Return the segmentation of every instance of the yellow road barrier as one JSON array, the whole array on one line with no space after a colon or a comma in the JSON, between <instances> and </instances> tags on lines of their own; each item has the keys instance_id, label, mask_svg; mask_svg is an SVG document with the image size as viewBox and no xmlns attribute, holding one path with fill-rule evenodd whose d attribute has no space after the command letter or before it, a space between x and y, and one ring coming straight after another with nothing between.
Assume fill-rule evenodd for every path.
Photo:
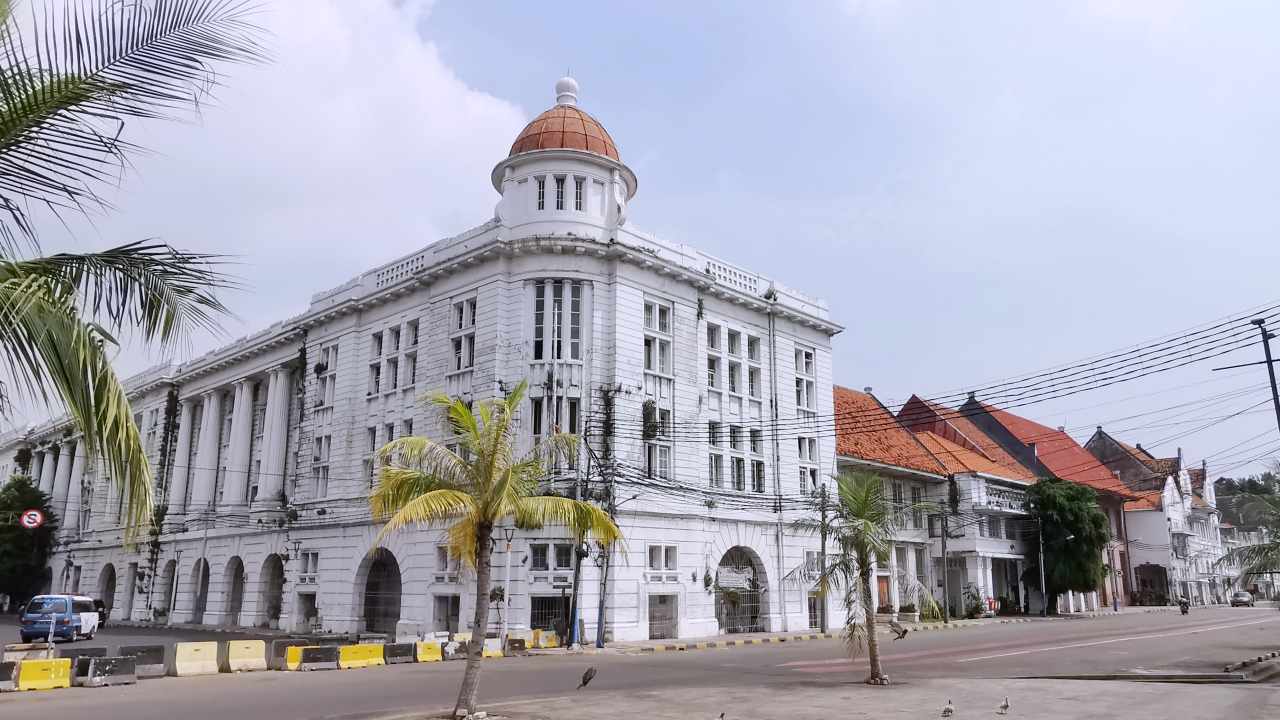
<instances>
[{"instance_id":1,"label":"yellow road barrier","mask_svg":"<svg viewBox=\"0 0 1280 720\"><path fill-rule=\"evenodd\" d=\"M70 658L40 660L36 659L26 659L19 662L17 682L16 686L18 690L42 690L64 688L69 688L71 684L72 671Z\"/></svg>"},{"instance_id":2,"label":"yellow road barrier","mask_svg":"<svg viewBox=\"0 0 1280 720\"><path fill-rule=\"evenodd\" d=\"M342 669L353 669L385 665L382 644L359 644L339 647L338 666Z\"/></svg>"},{"instance_id":3,"label":"yellow road barrier","mask_svg":"<svg viewBox=\"0 0 1280 720\"><path fill-rule=\"evenodd\" d=\"M416 642L416 650L417 662L421 663L428 662L438 662L442 660L442 651L439 643L433 642Z\"/></svg>"}]
</instances>

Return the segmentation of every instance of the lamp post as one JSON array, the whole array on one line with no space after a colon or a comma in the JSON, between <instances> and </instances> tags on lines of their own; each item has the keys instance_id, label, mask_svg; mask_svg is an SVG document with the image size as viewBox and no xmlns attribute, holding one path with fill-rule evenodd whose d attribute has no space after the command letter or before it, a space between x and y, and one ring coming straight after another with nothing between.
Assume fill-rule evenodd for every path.
<instances>
[{"instance_id":1,"label":"lamp post","mask_svg":"<svg viewBox=\"0 0 1280 720\"><path fill-rule=\"evenodd\" d=\"M175 549L175 563L173 575L171 579L172 586L171 586L168 612L166 626L172 625L173 619L176 612L176 599L178 583L178 579L180 571L180 562L183 549Z\"/></svg>"},{"instance_id":2,"label":"lamp post","mask_svg":"<svg viewBox=\"0 0 1280 720\"><path fill-rule=\"evenodd\" d=\"M503 591L503 599L504 609L501 620L500 641L500 646L503 652L506 652L511 598L510 578L511 574L512 544L515 532L515 527L502 529L504 537L506 558Z\"/></svg>"}]
</instances>

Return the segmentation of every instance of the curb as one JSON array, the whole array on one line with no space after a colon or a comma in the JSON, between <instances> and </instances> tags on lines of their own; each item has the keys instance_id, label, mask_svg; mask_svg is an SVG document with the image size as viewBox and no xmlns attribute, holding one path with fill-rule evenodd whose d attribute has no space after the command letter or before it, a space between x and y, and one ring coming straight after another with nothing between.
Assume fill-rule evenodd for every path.
<instances>
[{"instance_id":1,"label":"curb","mask_svg":"<svg viewBox=\"0 0 1280 720\"><path fill-rule=\"evenodd\" d=\"M681 651L726 648L751 645L775 644L789 642L797 642L806 640L833 639L839 636L833 633L814 633L807 634L751 638L739 640L724 640L684 643L678 643L656 646L642 647L638 649L638 653L647 653Z\"/></svg>"},{"instance_id":2,"label":"curb","mask_svg":"<svg viewBox=\"0 0 1280 720\"><path fill-rule=\"evenodd\" d=\"M1275 651L1267 653L1239 662L1227 665L1223 668L1223 672L1228 673L1263 664L1280 656L1280 651Z\"/></svg>"}]
</instances>

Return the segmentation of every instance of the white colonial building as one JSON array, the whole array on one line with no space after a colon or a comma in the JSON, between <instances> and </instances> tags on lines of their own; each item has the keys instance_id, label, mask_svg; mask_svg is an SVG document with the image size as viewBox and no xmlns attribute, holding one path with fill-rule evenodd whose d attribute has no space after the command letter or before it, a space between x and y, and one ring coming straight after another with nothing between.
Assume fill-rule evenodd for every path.
<instances>
[{"instance_id":1,"label":"white colonial building","mask_svg":"<svg viewBox=\"0 0 1280 720\"><path fill-rule=\"evenodd\" d=\"M601 125L577 106L577 84L566 77L556 84L557 104L530 122L490 176L500 196L493 219L314 295L306 312L180 366L158 368L128 381L129 395L155 467L157 500L165 513L162 530L131 549L122 544L121 498L96 461L80 452L74 429L64 417L9 438L0 458L37 476L63 518L62 541L51 563L50 586L104 597L118 618L341 631L369 630L408 635L469 628L471 577L445 549L439 527L402 532L377 549L367 499L376 478L375 451L391 439L414 433L448 441L449 430L422 396L440 391L477 401L501 396L524 380L530 387L518 421L525 444L556 427L586 436L588 450L561 469L550 489L614 506L627 542L603 572L596 550L581 564L581 616L592 639L604 590L606 636L618 639L704 636L726 631L793 630L816 624L819 611L787 574L813 556L819 540L791 530L805 500L834 470L831 337L840 330L822 303L730 262L641 233L628 220L628 205L638 181ZM551 627L564 613L575 552L562 527L513 534L510 628ZM501 584L509 562L501 540L494 549L495 582Z\"/></svg>"}]
</instances>

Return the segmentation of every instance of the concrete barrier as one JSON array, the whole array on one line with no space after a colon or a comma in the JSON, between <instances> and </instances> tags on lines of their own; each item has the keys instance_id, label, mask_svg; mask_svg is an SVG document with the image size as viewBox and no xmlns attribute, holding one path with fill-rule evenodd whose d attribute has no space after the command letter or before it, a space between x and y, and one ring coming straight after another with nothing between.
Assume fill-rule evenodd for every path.
<instances>
[{"instance_id":1,"label":"concrete barrier","mask_svg":"<svg viewBox=\"0 0 1280 720\"><path fill-rule=\"evenodd\" d=\"M415 647L414 643L405 642L407 643L399 643L387 644L383 646L383 656L386 664L390 664L411 663L415 662Z\"/></svg>"},{"instance_id":2,"label":"concrete barrier","mask_svg":"<svg viewBox=\"0 0 1280 720\"><path fill-rule=\"evenodd\" d=\"M210 641L206 642L180 642L175 644L172 660L169 665L169 674L180 677L200 675L215 674L219 673L218 662L218 642Z\"/></svg>"},{"instance_id":3,"label":"concrete barrier","mask_svg":"<svg viewBox=\"0 0 1280 720\"><path fill-rule=\"evenodd\" d=\"M166 655L166 645L130 645L119 647L116 656L123 657L133 657L135 661L135 673L138 678L149 678L162 677L167 674Z\"/></svg>"},{"instance_id":4,"label":"concrete barrier","mask_svg":"<svg viewBox=\"0 0 1280 720\"><path fill-rule=\"evenodd\" d=\"M11 661L0 661L0 692L16 691L16 679L18 671L18 663Z\"/></svg>"},{"instance_id":5,"label":"concrete barrier","mask_svg":"<svg viewBox=\"0 0 1280 720\"><path fill-rule=\"evenodd\" d=\"M549 648L555 648L559 647L559 636L553 631L534 629L531 634L531 647L544 649Z\"/></svg>"},{"instance_id":6,"label":"concrete barrier","mask_svg":"<svg viewBox=\"0 0 1280 720\"><path fill-rule=\"evenodd\" d=\"M297 638L273 639L270 649L270 656L268 661L270 669L275 670L286 670L286 652L289 647L303 647L309 645L308 641Z\"/></svg>"},{"instance_id":7,"label":"concrete barrier","mask_svg":"<svg viewBox=\"0 0 1280 720\"><path fill-rule=\"evenodd\" d=\"M487 658L500 658L504 656L501 646L501 640L498 638L486 638L483 642L482 653L482 657Z\"/></svg>"},{"instance_id":8,"label":"concrete barrier","mask_svg":"<svg viewBox=\"0 0 1280 720\"><path fill-rule=\"evenodd\" d=\"M6 644L0 657L1 662L16 662L26 659L46 659L59 657L58 648L54 645L50 656L50 644L46 642L36 642L32 643L26 643Z\"/></svg>"},{"instance_id":9,"label":"concrete barrier","mask_svg":"<svg viewBox=\"0 0 1280 720\"><path fill-rule=\"evenodd\" d=\"M504 651L504 655L515 656L524 656L528 654L527 641L523 638L508 637L507 641L507 645Z\"/></svg>"},{"instance_id":10,"label":"concrete barrier","mask_svg":"<svg viewBox=\"0 0 1280 720\"><path fill-rule=\"evenodd\" d=\"M86 687L105 687L110 686L136 684L137 680L136 671L136 662L134 657L90 657L81 659L88 662L88 670L82 685Z\"/></svg>"},{"instance_id":11,"label":"concrete barrier","mask_svg":"<svg viewBox=\"0 0 1280 720\"><path fill-rule=\"evenodd\" d=\"M383 644L359 644L339 647L338 666L342 669L353 669L384 665Z\"/></svg>"},{"instance_id":12,"label":"concrete barrier","mask_svg":"<svg viewBox=\"0 0 1280 720\"><path fill-rule=\"evenodd\" d=\"M324 646L291 646L286 648L285 663L284 669L294 671L325 670L338 668L339 647L330 645Z\"/></svg>"},{"instance_id":13,"label":"concrete barrier","mask_svg":"<svg viewBox=\"0 0 1280 720\"><path fill-rule=\"evenodd\" d=\"M435 662L440 662L443 658L440 644L435 642L416 642L416 659L418 663Z\"/></svg>"},{"instance_id":14,"label":"concrete barrier","mask_svg":"<svg viewBox=\"0 0 1280 720\"><path fill-rule=\"evenodd\" d=\"M442 644L441 648L443 659L447 661L452 660L465 659L468 651L468 642L451 641Z\"/></svg>"},{"instance_id":15,"label":"concrete barrier","mask_svg":"<svg viewBox=\"0 0 1280 720\"><path fill-rule=\"evenodd\" d=\"M231 640L219 645L219 668L225 672L264 671L268 669L266 653L266 642L261 640Z\"/></svg>"},{"instance_id":16,"label":"concrete barrier","mask_svg":"<svg viewBox=\"0 0 1280 720\"><path fill-rule=\"evenodd\" d=\"M72 647L65 655L72 663L72 683L74 687L82 684L82 680L87 674L89 665L88 660L97 657L106 657L108 648L102 647Z\"/></svg>"},{"instance_id":17,"label":"concrete barrier","mask_svg":"<svg viewBox=\"0 0 1280 720\"><path fill-rule=\"evenodd\" d=\"M71 687L71 662L69 658L44 660L38 659L26 659L18 663L17 690L40 690L66 688Z\"/></svg>"},{"instance_id":18,"label":"concrete barrier","mask_svg":"<svg viewBox=\"0 0 1280 720\"><path fill-rule=\"evenodd\" d=\"M472 638L472 633L469 631L461 631L453 633L452 640L462 643L469 642Z\"/></svg>"}]
</instances>

